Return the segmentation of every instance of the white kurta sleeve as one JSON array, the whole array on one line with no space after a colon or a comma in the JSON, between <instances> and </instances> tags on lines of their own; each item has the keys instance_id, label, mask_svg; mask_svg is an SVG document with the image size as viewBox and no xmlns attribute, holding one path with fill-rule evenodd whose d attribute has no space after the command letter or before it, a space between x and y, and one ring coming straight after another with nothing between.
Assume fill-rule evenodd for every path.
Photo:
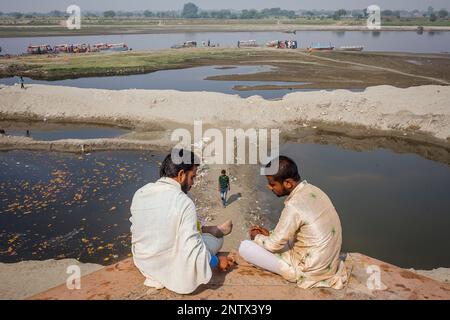
<instances>
[{"instance_id":1,"label":"white kurta sleeve","mask_svg":"<svg viewBox=\"0 0 450 320\"><path fill-rule=\"evenodd\" d=\"M293 238L300 228L302 224L299 213L297 211L294 207L288 204L285 207L282 212L278 223L274 229L269 236L265 236L260 234L256 236L254 240L257 244L271 252L276 252L284 248L286 244L289 240Z\"/></svg>"}]
</instances>

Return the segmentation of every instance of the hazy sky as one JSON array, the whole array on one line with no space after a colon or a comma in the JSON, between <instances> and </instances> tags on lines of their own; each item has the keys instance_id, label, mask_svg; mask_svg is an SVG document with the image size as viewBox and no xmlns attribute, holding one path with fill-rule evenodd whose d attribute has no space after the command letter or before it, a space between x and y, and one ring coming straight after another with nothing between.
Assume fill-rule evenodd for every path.
<instances>
[{"instance_id":1,"label":"hazy sky","mask_svg":"<svg viewBox=\"0 0 450 320\"><path fill-rule=\"evenodd\" d=\"M13 0L0 0L0 11L5 12L17 11L26 12L47 12L53 10L58 10L65 11L68 5L73 4L79 5L82 10L97 10L101 11L110 10L122 10L126 11L143 10L149 9L153 11L166 10L176 10L181 9L184 3L192 1L202 9L245 9L253 8L258 9L274 7L278 7L295 10L304 9L336 9L340 8L359 9L365 8L369 5L374 4L379 5L382 9L426 9L429 5L437 9L443 8L450 9L450 0L229 0L225 1L219 0L125 0Z\"/></svg>"}]
</instances>

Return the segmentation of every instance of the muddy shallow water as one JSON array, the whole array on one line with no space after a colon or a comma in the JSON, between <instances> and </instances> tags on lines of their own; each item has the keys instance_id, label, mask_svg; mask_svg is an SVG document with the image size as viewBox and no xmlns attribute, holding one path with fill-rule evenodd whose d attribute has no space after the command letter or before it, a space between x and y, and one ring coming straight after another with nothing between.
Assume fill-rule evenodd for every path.
<instances>
[{"instance_id":1,"label":"muddy shallow water","mask_svg":"<svg viewBox=\"0 0 450 320\"><path fill-rule=\"evenodd\" d=\"M75 258L85 262L92 262L106 264L111 263L127 256L130 251L130 207L133 194L136 190L150 181L156 180L159 176L158 164L163 158L157 153L132 151L97 152L83 155L66 153L26 151L0 152L1 175L0 184L0 262L15 262L23 260L43 260L53 258Z\"/></svg>"},{"instance_id":2,"label":"muddy shallow water","mask_svg":"<svg viewBox=\"0 0 450 320\"><path fill-rule=\"evenodd\" d=\"M164 90L195 91L205 91L239 95L240 97L245 98L255 95L258 95L266 99L280 99L286 94L298 91L314 91L319 89L301 88L307 83L301 82L290 82L265 80L261 81L227 80L214 80L214 77L231 76L239 76L276 70L276 67L265 65L258 65L256 66L208 66L171 70L163 70L145 74L119 76L87 77L75 79L59 80L50 81L42 80L35 80L28 78L24 78L25 84L36 84L55 85L84 88L106 89L111 90L141 89ZM0 78L0 84L9 85L13 85L19 83L19 77ZM357 89L348 88L349 90L358 91L364 91L361 88ZM247 88L243 91L242 92L242 88Z\"/></svg>"},{"instance_id":3,"label":"muddy shallow water","mask_svg":"<svg viewBox=\"0 0 450 320\"><path fill-rule=\"evenodd\" d=\"M50 141L64 139L82 139L105 138L115 138L129 132L129 130L118 128L114 128L106 126L93 125L91 126L86 125L51 123L33 122L1 121L0 122L0 129L5 130L5 134L12 136L26 137L27 136L35 140Z\"/></svg>"}]
</instances>

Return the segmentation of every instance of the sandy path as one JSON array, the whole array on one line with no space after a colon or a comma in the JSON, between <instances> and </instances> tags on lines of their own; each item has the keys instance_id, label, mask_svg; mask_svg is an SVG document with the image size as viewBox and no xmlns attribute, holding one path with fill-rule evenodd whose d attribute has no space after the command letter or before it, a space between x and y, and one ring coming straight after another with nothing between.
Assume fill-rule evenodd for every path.
<instances>
[{"instance_id":1,"label":"sandy path","mask_svg":"<svg viewBox=\"0 0 450 320\"><path fill-rule=\"evenodd\" d=\"M209 217L205 221L207 225L217 225L231 219L234 225L232 233L225 238L223 251L237 250L241 241L248 238L247 233L248 228L258 219L257 201L255 195L257 190L255 177L258 168L250 166L222 165L208 165L206 170L201 173L197 183L193 189L192 192L199 216L207 215ZM226 170L231 182L230 181L231 190L228 194L228 203L224 209L217 190L218 178L222 169Z\"/></svg>"}]
</instances>

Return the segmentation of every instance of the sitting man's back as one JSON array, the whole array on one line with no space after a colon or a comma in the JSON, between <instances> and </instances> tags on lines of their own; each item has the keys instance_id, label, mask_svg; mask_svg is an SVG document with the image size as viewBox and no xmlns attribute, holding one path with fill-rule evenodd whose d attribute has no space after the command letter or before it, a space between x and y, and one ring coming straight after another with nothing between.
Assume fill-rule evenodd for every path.
<instances>
[{"instance_id":1,"label":"sitting man's back","mask_svg":"<svg viewBox=\"0 0 450 320\"><path fill-rule=\"evenodd\" d=\"M195 168L193 176L189 177L191 173L185 172L187 181L181 179L178 183L176 179L167 176L166 172L161 172L162 178L154 183L150 183L140 189L135 193L131 207L131 214L132 250L134 263L147 279L145 284L155 287L166 287L172 291L183 294L190 293L196 289L199 285L208 283L212 276L212 272L210 264L211 256L197 228L197 217L194 203L186 194L192 184L193 177L195 177Z\"/></svg>"}]
</instances>

